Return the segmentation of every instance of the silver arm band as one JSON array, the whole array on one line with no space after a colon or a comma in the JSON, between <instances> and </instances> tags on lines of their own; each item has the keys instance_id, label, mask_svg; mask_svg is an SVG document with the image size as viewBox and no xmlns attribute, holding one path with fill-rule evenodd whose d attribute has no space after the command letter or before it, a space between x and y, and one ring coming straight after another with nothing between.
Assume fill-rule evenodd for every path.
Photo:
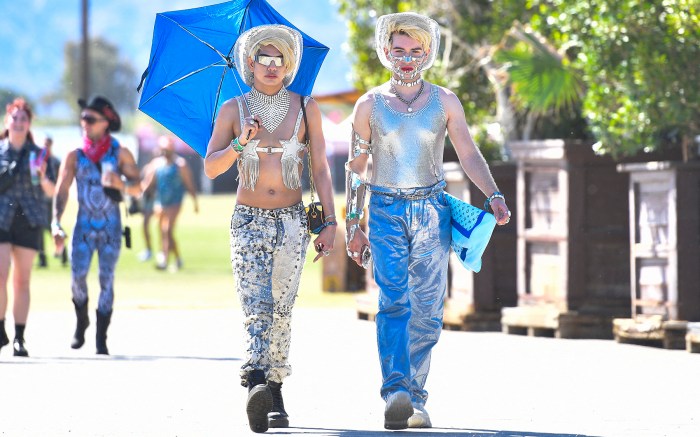
<instances>
[{"instance_id":1,"label":"silver arm band","mask_svg":"<svg viewBox=\"0 0 700 437\"><path fill-rule=\"evenodd\" d=\"M346 182L346 220L361 219L363 215L366 187L359 175L350 169L348 163L345 164Z\"/></svg>"},{"instance_id":2,"label":"silver arm band","mask_svg":"<svg viewBox=\"0 0 700 437\"><path fill-rule=\"evenodd\" d=\"M371 143L361 138L359 134L353 130L352 137L352 153L353 159L361 155L359 154L365 154L370 155L372 152L371 147ZM363 149L362 146L367 146Z\"/></svg>"}]
</instances>

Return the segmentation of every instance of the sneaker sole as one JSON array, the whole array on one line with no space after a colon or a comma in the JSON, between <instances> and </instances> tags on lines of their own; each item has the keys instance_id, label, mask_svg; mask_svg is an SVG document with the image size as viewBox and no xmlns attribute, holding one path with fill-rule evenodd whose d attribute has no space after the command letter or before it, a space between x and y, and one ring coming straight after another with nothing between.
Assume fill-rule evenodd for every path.
<instances>
[{"instance_id":1,"label":"sneaker sole","mask_svg":"<svg viewBox=\"0 0 700 437\"><path fill-rule=\"evenodd\" d=\"M289 426L289 422L288 418L269 418L268 421L269 428L288 428Z\"/></svg>"},{"instance_id":2,"label":"sneaker sole","mask_svg":"<svg viewBox=\"0 0 700 437\"><path fill-rule=\"evenodd\" d=\"M271 391L267 385L259 385L252 388L248 396L246 407L246 411L248 418L250 429L256 433L265 433L268 429L268 414L272 409L272 403L273 403Z\"/></svg>"},{"instance_id":3,"label":"sneaker sole","mask_svg":"<svg viewBox=\"0 0 700 437\"><path fill-rule=\"evenodd\" d=\"M408 428L408 420L413 414L413 408L410 397L407 392L404 396L398 397L394 401L389 408L385 410L385 423L384 425L385 429L396 430Z\"/></svg>"}]
</instances>

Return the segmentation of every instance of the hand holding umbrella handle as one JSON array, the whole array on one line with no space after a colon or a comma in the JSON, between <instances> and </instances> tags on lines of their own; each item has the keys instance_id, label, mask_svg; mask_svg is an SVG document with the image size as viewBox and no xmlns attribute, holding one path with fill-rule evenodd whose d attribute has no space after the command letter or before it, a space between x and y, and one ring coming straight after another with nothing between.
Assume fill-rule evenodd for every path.
<instances>
[{"instance_id":1,"label":"hand holding umbrella handle","mask_svg":"<svg viewBox=\"0 0 700 437\"><path fill-rule=\"evenodd\" d=\"M257 130L261 127L261 123L257 116L253 116L252 118L246 118L245 121L246 127L245 125L245 130L247 130L246 136L246 140L247 142L250 138L254 130L257 135Z\"/></svg>"}]
</instances>

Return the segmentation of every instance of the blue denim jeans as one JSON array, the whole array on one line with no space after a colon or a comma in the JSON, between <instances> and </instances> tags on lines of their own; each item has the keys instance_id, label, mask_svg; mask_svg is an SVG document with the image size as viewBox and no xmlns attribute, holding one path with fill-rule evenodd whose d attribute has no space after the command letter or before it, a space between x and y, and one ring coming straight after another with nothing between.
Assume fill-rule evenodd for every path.
<instances>
[{"instance_id":1,"label":"blue denim jeans","mask_svg":"<svg viewBox=\"0 0 700 437\"><path fill-rule=\"evenodd\" d=\"M444 181L432 187L401 190L371 187L372 194L369 206L369 235L374 265L374 276L380 290L379 301L379 311L376 318L378 346L383 379L380 395L385 399L390 393L400 390L409 391L414 406L424 406L429 393L424 389L430 365L431 350L438 340L441 332L446 287L451 233L450 210L443 193Z\"/></svg>"},{"instance_id":2,"label":"blue denim jeans","mask_svg":"<svg viewBox=\"0 0 700 437\"><path fill-rule=\"evenodd\" d=\"M302 203L291 207L268 210L237 204L232 217L230 234L232 270L245 319L246 357L241 369L241 384L246 385L248 374L254 370L263 370L270 381L280 382L292 372L288 359L291 338L291 324L292 310L298 291L301 274L310 237L307 230L307 220Z\"/></svg>"}]
</instances>

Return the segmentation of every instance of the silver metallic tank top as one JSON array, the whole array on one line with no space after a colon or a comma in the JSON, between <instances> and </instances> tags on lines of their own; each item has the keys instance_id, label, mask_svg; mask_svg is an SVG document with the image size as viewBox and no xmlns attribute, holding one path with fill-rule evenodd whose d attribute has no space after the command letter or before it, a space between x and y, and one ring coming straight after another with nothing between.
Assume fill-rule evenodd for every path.
<instances>
[{"instance_id":1,"label":"silver metallic tank top","mask_svg":"<svg viewBox=\"0 0 700 437\"><path fill-rule=\"evenodd\" d=\"M372 158L372 170L369 184L392 188L410 188L431 186L444 179L442 166L446 129L446 115L438 94L438 87L430 84L430 94L425 106L411 113L403 113L392 109L378 89L374 94L374 103L370 119Z\"/></svg>"}]
</instances>

